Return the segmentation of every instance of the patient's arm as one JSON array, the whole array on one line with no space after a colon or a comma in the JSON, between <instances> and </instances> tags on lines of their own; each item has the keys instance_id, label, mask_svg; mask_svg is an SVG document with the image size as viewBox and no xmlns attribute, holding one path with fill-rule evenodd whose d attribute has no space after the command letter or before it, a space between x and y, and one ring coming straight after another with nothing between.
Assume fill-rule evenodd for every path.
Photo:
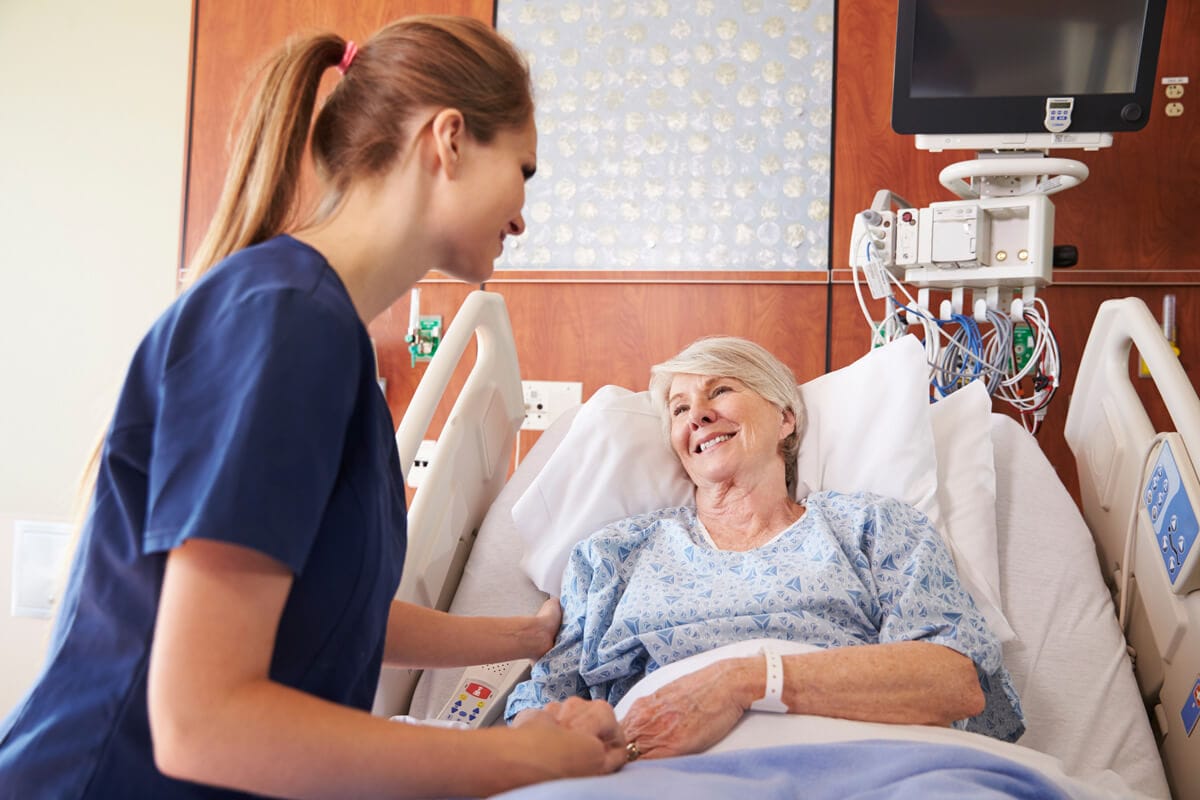
<instances>
[{"instance_id":1,"label":"patient's arm","mask_svg":"<svg viewBox=\"0 0 1200 800\"><path fill-rule=\"evenodd\" d=\"M561 610L557 599L550 597L533 617L474 617L454 615L399 601L393 601L389 618L384 663L400 666L425 667L465 666L505 661L521 658L538 659L552 647L561 619Z\"/></svg>"},{"instance_id":2,"label":"patient's arm","mask_svg":"<svg viewBox=\"0 0 1200 800\"><path fill-rule=\"evenodd\" d=\"M974 664L969 658L947 647L924 642L899 642L838 648L782 657L785 673L783 699L790 712L877 722L942 725L980 713L984 707L984 698ZM720 661L685 676L634 703L623 724L627 739L637 742L640 753L653 758L703 751L723 738L751 704L765 694L765 659L757 656Z\"/></svg>"}]
</instances>

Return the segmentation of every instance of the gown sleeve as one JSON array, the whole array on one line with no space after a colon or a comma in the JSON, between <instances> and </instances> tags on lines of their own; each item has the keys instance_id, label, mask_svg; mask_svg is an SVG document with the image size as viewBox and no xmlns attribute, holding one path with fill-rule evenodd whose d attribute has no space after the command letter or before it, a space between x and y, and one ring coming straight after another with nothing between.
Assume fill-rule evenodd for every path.
<instances>
[{"instance_id":1,"label":"gown sleeve","mask_svg":"<svg viewBox=\"0 0 1200 800\"><path fill-rule=\"evenodd\" d=\"M971 658L987 701L983 713L955 723L955 727L1015 742L1025 730L1019 698L1003 663L1001 646L959 580L949 549L925 516L908 505L890 499L878 501L867 515L867 540L873 577L876 583L882 613L879 641L922 641L940 644Z\"/></svg>"}]
</instances>

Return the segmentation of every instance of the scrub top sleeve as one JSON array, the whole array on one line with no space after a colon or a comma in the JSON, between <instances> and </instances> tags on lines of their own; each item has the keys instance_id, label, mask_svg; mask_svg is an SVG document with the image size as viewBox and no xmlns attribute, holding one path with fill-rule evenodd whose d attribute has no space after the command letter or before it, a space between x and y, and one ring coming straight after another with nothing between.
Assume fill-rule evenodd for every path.
<instances>
[{"instance_id":1,"label":"scrub top sleeve","mask_svg":"<svg viewBox=\"0 0 1200 800\"><path fill-rule=\"evenodd\" d=\"M361 378L358 319L342 317L299 290L261 292L241 299L196 334L184 357L167 369L160 386L150 466L146 533L143 548L146 553L167 551L194 537L229 542L253 548L285 564L297 575L302 572L341 464L346 433Z\"/></svg>"}]
</instances>

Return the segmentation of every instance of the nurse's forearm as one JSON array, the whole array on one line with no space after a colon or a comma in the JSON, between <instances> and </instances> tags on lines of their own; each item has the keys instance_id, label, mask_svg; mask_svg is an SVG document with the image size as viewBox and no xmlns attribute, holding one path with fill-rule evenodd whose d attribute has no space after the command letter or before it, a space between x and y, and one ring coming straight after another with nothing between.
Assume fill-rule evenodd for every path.
<instances>
[{"instance_id":1,"label":"nurse's forearm","mask_svg":"<svg viewBox=\"0 0 1200 800\"><path fill-rule=\"evenodd\" d=\"M396 723L333 704L266 680L244 684L229 695L199 703L179 702L172 711L155 715L153 729L154 755L158 768L172 777L272 796L303 798L473 796L488 795L543 779L602 771L600 744L562 729L454 731Z\"/></svg>"},{"instance_id":2,"label":"nurse's forearm","mask_svg":"<svg viewBox=\"0 0 1200 800\"><path fill-rule=\"evenodd\" d=\"M539 616L517 617L473 617L453 615L394 600L389 620L384 660L390 665L419 667L464 666L526 658L535 659L551 647L558 626L557 620Z\"/></svg>"},{"instance_id":3,"label":"nurse's forearm","mask_svg":"<svg viewBox=\"0 0 1200 800\"><path fill-rule=\"evenodd\" d=\"M973 662L964 655L941 645L924 642L898 642L885 644L842 647L807 654L782 656L784 675L783 700L790 712L868 721L908 724L943 725L981 713L985 700ZM730 681L746 705L763 696L765 684L765 661L761 656L738 659Z\"/></svg>"},{"instance_id":4,"label":"nurse's forearm","mask_svg":"<svg viewBox=\"0 0 1200 800\"><path fill-rule=\"evenodd\" d=\"M258 551L214 540L195 539L173 550L167 559L148 672L146 701L155 763L166 775L203 783L229 786L258 794L292 797L381 797L467 795L496 792L538 778L595 773L618 766L622 743L593 710L564 718L565 724L537 719L519 730L449 731L391 723L284 686L269 679L280 615L294 580L286 567Z\"/></svg>"}]
</instances>

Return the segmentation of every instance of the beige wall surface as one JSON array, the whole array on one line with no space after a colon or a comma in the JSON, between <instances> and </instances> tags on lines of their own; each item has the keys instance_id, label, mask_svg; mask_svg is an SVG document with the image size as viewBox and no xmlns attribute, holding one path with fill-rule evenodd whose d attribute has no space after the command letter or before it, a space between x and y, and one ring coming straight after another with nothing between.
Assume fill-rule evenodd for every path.
<instances>
[{"instance_id":1,"label":"beige wall surface","mask_svg":"<svg viewBox=\"0 0 1200 800\"><path fill-rule=\"evenodd\" d=\"M174 295L174 274L178 263L191 6L190 0L17 0L0 5L0 718L15 705L40 670L50 623L10 614L14 520L69 520L81 465L112 408L124 370L142 333Z\"/></svg>"}]
</instances>

